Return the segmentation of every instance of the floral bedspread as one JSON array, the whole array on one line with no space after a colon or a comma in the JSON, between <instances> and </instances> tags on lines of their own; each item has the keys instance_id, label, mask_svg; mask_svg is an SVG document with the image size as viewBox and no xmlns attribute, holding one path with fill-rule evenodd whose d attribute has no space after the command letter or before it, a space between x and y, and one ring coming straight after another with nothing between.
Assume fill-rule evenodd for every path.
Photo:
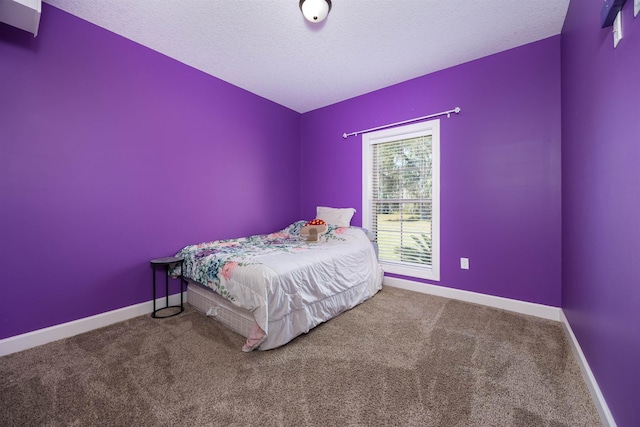
<instances>
[{"instance_id":1,"label":"floral bedspread","mask_svg":"<svg viewBox=\"0 0 640 427\"><path fill-rule=\"evenodd\" d=\"M382 273L369 240L360 229L330 226L319 242L308 242L299 234L306 221L298 221L283 230L266 235L257 235L244 238L214 241L185 247L175 255L184 258L184 276L212 289L231 302L252 312L257 324L264 333L269 348L281 345L280 341L289 340L326 319L318 319L315 312L321 304L315 304L355 286L369 289L358 293L358 299L362 300L368 298L380 289ZM287 321L297 325L286 325L284 332L274 330L274 325ZM360 302L345 301L341 304L350 308Z\"/></svg>"},{"instance_id":2,"label":"floral bedspread","mask_svg":"<svg viewBox=\"0 0 640 427\"><path fill-rule=\"evenodd\" d=\"M306 242L306 238L300 237L300 231L307 221L298 221L281 231L265 235L256 235L244 238L214 241L185 247L175 255L184 259L185 276L211 288L230 301L235 302L236 298L225 287L224 282L229 281L238 266L245 267L251 265L261 264L259 258L279 253L293 253L310 250L319 244ZM329 226L327 233L321 236L321 241L339 240L346 241L341 236L349 227L341 227Z\"/></svg>"}]
</instances>

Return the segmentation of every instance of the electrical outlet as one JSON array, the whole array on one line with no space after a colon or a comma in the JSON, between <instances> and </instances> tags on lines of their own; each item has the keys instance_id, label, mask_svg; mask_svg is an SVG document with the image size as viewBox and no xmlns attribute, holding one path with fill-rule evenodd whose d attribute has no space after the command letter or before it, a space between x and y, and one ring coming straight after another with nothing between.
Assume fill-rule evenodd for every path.
<instances>
[{"instance_id":1,"label":"electrical outlet","mask_svg":"<svg viewBox=\"0 0 640 427\"><path fill-rule=\"evenodd\" d=\"M469 258L460 258L460 268L463 269L468 270L469 268Z\"/></svg>"}]
</instances>

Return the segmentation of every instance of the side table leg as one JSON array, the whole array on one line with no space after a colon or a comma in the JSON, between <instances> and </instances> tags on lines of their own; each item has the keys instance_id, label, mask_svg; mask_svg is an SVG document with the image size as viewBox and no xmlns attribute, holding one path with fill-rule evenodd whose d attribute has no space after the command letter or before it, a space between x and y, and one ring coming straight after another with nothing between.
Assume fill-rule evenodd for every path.
<instances>
[{"instance_id":1,"label":"side table leg","mask_svg":"<svg viewBox=\"0 0 640 427\"><path fill-rule=\"evenodd\" d=\"M180 264L180 298L181 304L180 302L181 308L182 311L184 309L183 304L183 291L184 279L183 272L184 266L184 262L183 260Z\"/></svg>"},{"instance_id":2,"label":"side table leg","mask_svg":"<svg viewBox=\"0 0 640 427\"><path fill-rule=\"evenodd\" d=\"M153 308L152 317L155 317L156 311L156 274L155 269L152 264L153 287Z\"/></svg>"},{"instance_id":3,"label":"side table leg","mask_svg":"<svg viewBox=\"0 0 640 427\"><path fill-rule=\"evenodd\" d=\"M169 287L168 283L169 283L168 279L169 277L168 273L169 269L169 265L167 264L165 267L165 279L166 303L165 307L169 307Z\"/></svg>"}]
</instances>

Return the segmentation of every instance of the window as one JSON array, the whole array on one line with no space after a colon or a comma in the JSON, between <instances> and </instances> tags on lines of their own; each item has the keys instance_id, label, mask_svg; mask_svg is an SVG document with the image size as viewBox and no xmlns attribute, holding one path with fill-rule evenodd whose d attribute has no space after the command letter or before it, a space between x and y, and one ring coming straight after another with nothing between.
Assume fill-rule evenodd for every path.
<instances>
[{"instance_id":1,"label":"window","mask_svg":"<svg viewBox=\"0 0 640 427\"><path fill-rule=\"evenodd\" d=\"M439 281L439 224L439 170L440 166L439 133L439 119L425 122L368 133L362 135L363 163L363 225L376 235L379 248L379 259L386 272Z\"/></svg>"}]
</instances>

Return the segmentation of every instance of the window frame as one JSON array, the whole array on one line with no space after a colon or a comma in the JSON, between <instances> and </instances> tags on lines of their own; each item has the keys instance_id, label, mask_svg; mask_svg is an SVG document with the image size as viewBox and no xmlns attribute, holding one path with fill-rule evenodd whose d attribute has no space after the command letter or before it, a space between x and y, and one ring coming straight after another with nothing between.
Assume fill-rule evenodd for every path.
<instances>
[{"instance_id":1,"label":"window frame","mask_svg":"<svg viewBox=\"0 0 640 427\"><path fill-rule=\"evenodd\" d=\"M431 233L432 265L423 267L401 261L379 261L385 272L435 281L440 281L440 119L426 121L362 134L362 213L363 227L372 230L372 175L373 171L372 146L376 144L430 135L432 139L431 143L432 151L432 212Z\"/></svg>"}]
</instances>

